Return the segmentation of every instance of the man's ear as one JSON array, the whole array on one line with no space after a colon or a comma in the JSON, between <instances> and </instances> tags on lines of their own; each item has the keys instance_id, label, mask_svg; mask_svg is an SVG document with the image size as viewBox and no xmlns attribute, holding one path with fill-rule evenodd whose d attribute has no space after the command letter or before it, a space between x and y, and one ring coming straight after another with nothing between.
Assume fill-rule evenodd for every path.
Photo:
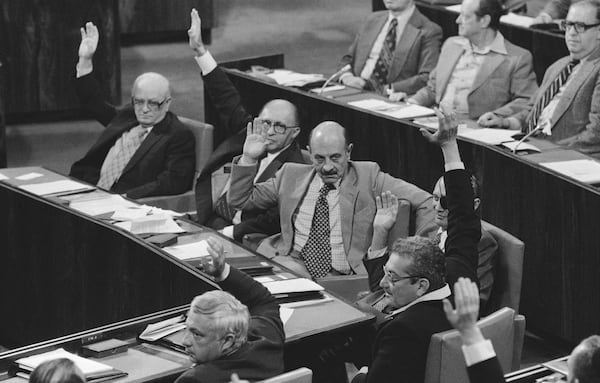
<instances>
[{"instance_id":1,"label":"man's ear","mask_svg":"<svg viewBox=\"0 0 600 383\"><path fill-rule=\"evenodd\" d=\"M488 28L490 26L491 20L491 16L489 15L485 15L481 17L481 21L483 21L483 26L484 28Z\"/></svg>"},{"instance_id":2,"label":"man's ear","mask_svg":"<svg viewBox=\"0 0 600 383\"><path fill-rule=\"evenodd\" d=\"M351 142L349 145L348 143L346 150L348 159L349 158L351 157L351 153L353 148L353 144Z\"/></svg>"},{"instance_id":3,"label":"man's ear","mask_svg":"<svg viewBox=\"0 0 600 383\"><path fill-rule=\"evenodd\" d=\"M221 341L221 355L226 355L230 352L231 352L235 343L235 338L233 334L229 333L225 335L225 336Z\"/></svg>"},{"instance_id":4,"label":"man's ear","mask_svg":"<svg viewBox=\"0 0 600 383\"><path fill-rule=\"evenodd\" d=\"M479 207L481 202L480 198L474 198L474 203L473 208L474 212L475 210L476 212Z\"/></svg>"},{"instance_id":5,"label":"man's ear","mask_svg":"<svg viewBox=\"0 0 600 383\"><path fill-rule=\"evenodd\" d=\"M419 278L418 283L417 295L420 296L421 296L427 293L429 289L430 285L430 283L428 279L424 278Z\"/></svg>"}]
</instances>

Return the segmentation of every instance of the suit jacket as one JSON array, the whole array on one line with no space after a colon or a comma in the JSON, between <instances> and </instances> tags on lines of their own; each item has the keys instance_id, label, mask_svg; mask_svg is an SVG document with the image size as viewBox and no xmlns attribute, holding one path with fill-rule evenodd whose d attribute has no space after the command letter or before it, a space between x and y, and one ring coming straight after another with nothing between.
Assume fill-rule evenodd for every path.
<instances>
[{"instance_id":1,"label":"suit jacket","mask_svg":"<svg viewBox=\"0 0 600 383\"><path fill-rule=\"evenodd\" d=\"M370 244L372 236L372 223L376 212L375 197L388 190L397 196L410 202L414 220L411 225L416 235L426 235L435 228L431 206L431 195L414 185L381 172L378 165L371 162L349 162L348 173L343 177L340 187L340 209L343 243L348 262L356 273L367 273L360 260ZM278 244L275 255L288 255L293 248L294 227L293 218L304 197L312 180L316 173L311 165L285 163L274 177L265 182L253 185L253 178L257 167L233 165L230 187L228 197L232 206L243 210L266 209L275 206L279 207L281 230L281 240Z\"/></svg>"},{"instance_id":2,"label":"suit jacket","mask_svg":"<svg viewBox=\"0 0 600 383\"><path fill-rule=\"evenodd\" d=\"M487 112L493 112L502 117L509 117L528 107L528 101L537 89L536 79L532 64L532 56L530 52L511 43L505 39L506 55L495 52L487 54L475 78L467 99L469 110L469 118L475 120ZM465 39L461 37L449 37L443 45L437 66L431 73L427 86L420 89L412 98L420 105L429 106L440 103L458 60L464 54L464 47L459 43Z\"/></svg>"},{"instance_id":3,"label":"suit jacket","mask_svg":"<svg viewBox=\"0 0 600 383\"><path fill-rule=\"evenodd\" d=\"M209 97L216 108L220 123L219 129L225 130L225 134L228 138L219 145L212 153L196 181L195 194L198 223L205 224L213 212L212 187L211 177L213 172L232 160L235 156L242 153L246 135L246 127L248 122L252 121L252 117L246 110L242 103L239 93L226 74L219 66L203 77L204 85Z\"/></svg>"},{"instance_id":4,"label":"suit jacket","mask_svg":"<svg viewBox=\"0 0 600 383\"><path fill-rule=\"evenodd\" d=\"M196 365L181 375L175 382L180 383L195 383L204 382L208 383L229 382L231 373L236 372L240 378L252 381L267 379L283 372L283 343L285 339L284 329L279 313L279 305L266 288L242 272L232 267L230 274L227 279L219 283L224 291L228 291L249 308L250 316L247 342L235 352L212 362Z\"/></svg>"},{"instance_id":5,"label":"suit jacket","mask_svg":"<svg viewBox=\"0 0 600 383\"><path fill-rule=\"evenodd\" d=\"M168 112L163 120L153 127L124 169L121 176L111 188L112 193L126 193L128 197L135 199L155 195L166 195L183 193L191 188L195 169L195 142L192 132L181 123L173 113ZM75 80L76 91L86 110L106 128L84 157L73 164L70 171L71 176L96 185L100 176L100 169L109 150L125 131L139 125L132 107L128 106L118 109L104 101L100 88L92 73Z\"/></svg>"},{"instance_id":6,"label":"suit jacket","mask_svg":"<svg viewBox=\"0 0 600 383\"><path fill-rule=\"evenodd\" d=\"M481 303L482 310L489 299L494 283L494 273L497 262L497 257L498 245L496 240L489 232L482 228L481 231L481 237L478 246L478 257L477 276L479 283Z\"/></svg>"},{"instance_id":7,"label":"suit jacket","mask_svg":"<svg viewBox=\"0 0 600 383\"><path fill-rule=\"evenodd\" d=\"M560 143L571 143L588 152L600 152L600 49L596 49L587 60L582 62L581 66L565 89L555 109L551 119L552 123L552 135L548 137L553 141ZM551 65L546 71L540 89L530 100L530 107L516 116L520 121L522 127L526 126L530 109L536 104L546 90L570 60L569 56L560 59Z\"/></svg>"},{"instance_id":8,"label":"suit jacket","mask_svg":"<svg viewBox=\"0 0 600 383\"><path fill-rule=\"evenodd\" d=\"M505 381L503 373L498 359L496 357L477 363L471 366L467 367L468 374L470 383L504 383Z\"/></svg>"},{"instance_id":9,"label":"suit jacket","mask_svg":"<svg viewBox=\"0 0 600 383\"><path fill-rule=\"evenodd\" d=\"M360 374L352 382L396 382L400 376L405 382L422 382L424 378L426 361L431 335L452 328L446 318L441 300L433 300L418 303L390 318L386 318L378 327L373 346L372 361L367 375ZM451 287L460 276L476 280L477 248L481 233L480 219L476 216L472 205L473 197L468 174L465 170L453 170L445 174L445 182L449 207L448 238L446 242L446 281ZM388 255L370 260L365 260L370 282L374 279L380 280L383 275L382 265L387 261Z\"/></svg>"},{"instance_id":10,"label":"suit jacket","mask_svg":"<svg viewBox=\"0 0 600 383\"><path fill-rule=\"evenodd\" d=\"M388 84L392 84L395 91L401 91L410 94L415 92L426 84L429 74L434 68L438 60L442 34L441 28L423 15L415 8L396 46L392 63L387 79ZM360 76L374 43L387 20L390 11L373 12L366 20L349 49L347 54L342 58L340 67L350 63L354 75Z\"/></svg>"}]
</instances>

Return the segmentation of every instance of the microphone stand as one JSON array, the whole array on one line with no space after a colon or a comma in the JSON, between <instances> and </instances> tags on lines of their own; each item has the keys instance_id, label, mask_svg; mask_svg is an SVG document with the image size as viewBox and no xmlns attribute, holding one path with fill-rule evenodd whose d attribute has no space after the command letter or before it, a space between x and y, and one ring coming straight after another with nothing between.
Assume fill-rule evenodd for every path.
<instances>
[{"instance_id":1,"label":"microphone stand","mask_svg":"<svg viewBox=\"0 0 600 383\"><path fill-rule=\"evenodd\" d=\"M346 64L346 65L329 77L324 83L320 89L318 93L318 95L322 95L323 92L327 85L337 77L347 71L351 69L351 68L350 64Z\"/></svg>"}]
</instances>

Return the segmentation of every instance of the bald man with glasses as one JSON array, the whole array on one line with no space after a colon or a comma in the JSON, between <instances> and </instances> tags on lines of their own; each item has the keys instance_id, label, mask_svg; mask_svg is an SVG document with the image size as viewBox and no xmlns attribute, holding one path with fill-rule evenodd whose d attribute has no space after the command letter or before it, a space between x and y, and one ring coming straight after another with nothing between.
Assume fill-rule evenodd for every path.
<instances>
[{"instance_id":1,"label":"bald man with glasses","mask_svg":"<svg viewBox=\"0 0 600 383\"><path fill-rule=\"evenodd\" d=\"M191 188L195 169L195 142L191 132L169 109L172 100L169 81L163 76L157 73L144 73L137 78L133 85L130 105L118 108L105 101L100 86L94 77L92 59L98 45L99 35L97 27L89 21L81 31L81 40L75 85L76 91L85 109L106 128L83 158L73 164L70 175L104 189L136 199L156 195L166 195L183 193Z\"/></svg>"},{"instance_id":2,"label":"bald man with glasses","mask_svg":"<svg viewBox=\"0 0 600 383\"><path fill-rule=\"evenodd\" d=\"M498 118L497 125L521 130L583 152L597 156L600 150L600 3L595 0L582 0L571 5L566 18L559 24L565 32L565 42L570 54L558 60L547 69L538 92L531 98L529 108L512 117L506 118Z\"/></svg>"}]
</instances>

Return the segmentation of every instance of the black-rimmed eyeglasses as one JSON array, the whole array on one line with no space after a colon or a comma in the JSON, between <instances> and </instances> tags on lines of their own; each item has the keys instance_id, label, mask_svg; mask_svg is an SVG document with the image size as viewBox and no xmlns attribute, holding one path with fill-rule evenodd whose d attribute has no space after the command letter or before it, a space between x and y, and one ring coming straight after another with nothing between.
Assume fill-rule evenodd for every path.
<instances>
[{"instance_id":1,"label":"black-rimmed eyeglasses","mask_svg":"<svg viewBox=\"0 0 600 383\"><path fill-rule=\"evenodd\" d=\"M282 134L286 132L287 129L292 129L296 127L294 126L288 126L280 122L267 119L257 119L256 122L264 126L262 127L265 128L273 128L274 132L278 134Z\"/></svg>"},{"instance_id":2,"label":"black-rimmed eyeglasses","mask_svg":"<svg viewBox=\"0 0 600 383\"><path fill-rule=\"evenodd\" d=\"M171 99L170 98L170 97L165 98L163 101L150 100L146 100L133 97L132 96L131 101L131 102L134 107L143 107L145 103L151 111L156 111L160 109L164 103Z\"/></svg>"},{"instance_id":3,"label":"black-rimmed eyeglasses","mask_svg":"<svg viewBox=\"0 0 600 383\"><path fill-rule=\"evenodd\" d=\"M559 26L561 30L566 32L569 28L574 28L575 32L579 34L583 33L589 29L600 25L600 23L591 24L587 24L580 22L575 22L564 20L559 21Z\"/></svg>"},{"instance_id":4,"label":"black-rimmed eyeglasses","mask_svg":"<svg viewBox=\"0 0 600 383\"><path fill-rule=\"evenodd\" d=\"M383 265L383 267L384 277L388 279L391 284L394 284L401 281L406 279L421 278L420 276L407 276L399 277L401 276L396 276L389 271L385 265Z\"/></svg>"}]
</instances>

